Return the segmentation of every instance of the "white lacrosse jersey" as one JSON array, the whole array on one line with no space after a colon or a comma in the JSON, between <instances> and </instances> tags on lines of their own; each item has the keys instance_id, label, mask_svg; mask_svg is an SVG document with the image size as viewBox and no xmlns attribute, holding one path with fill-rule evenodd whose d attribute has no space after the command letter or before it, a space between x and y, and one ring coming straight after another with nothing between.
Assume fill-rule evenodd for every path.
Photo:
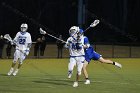
<instances>
[{"instance_id":1,"label":"white lacrosse jersey","mask_svg":"<svg viewBox=\"0 0 140 93\"><path fill-rule=\"evenodd\" d=\"M82 46L80 49L77 49L76 46L77 40L75 40L71 37L70 36L67 40L66 44L70 47L69 48L70 57L76 57L80 56L78 57L86 55L85 54L84 49L85 48L81 45L83 45L85 44L84 39L86 37L81 37L78 43L82 44L80 45Z\"/></svg>"},{"instance_id":2,"label":"white lacrosse jersey","mask_svg":"<svg viewBox=\"0 0 140 93\"><path fill-rule=\"evenodd\" d=\"M32 41L30 33L26 32L19 32L16 34L16 38L15 36L14 40L16 43L16 49L25 50L29 49L28 48L28 44L31 43L32 43Z\"/></svg>"}]
</instances>

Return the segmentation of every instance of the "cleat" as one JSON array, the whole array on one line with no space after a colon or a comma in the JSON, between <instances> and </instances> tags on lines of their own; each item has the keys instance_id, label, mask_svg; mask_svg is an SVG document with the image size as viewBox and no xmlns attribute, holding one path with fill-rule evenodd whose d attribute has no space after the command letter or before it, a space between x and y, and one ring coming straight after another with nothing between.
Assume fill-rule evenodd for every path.
<instances>
[{"instance_id":1,"label":"cleat","mask_svg":"<svg viewBox=\"0 0 140 93\"><path fill-rule=\"evenodd\" d=\"M85 80L87 81L83 84L90 84L90 80Z\"/></svg>"},{"instance_id":2,"label":"cleat","mask_svg":"<svg viewBox=\"0 0 140 93\"><path fill-rule=\"evenodd\" d=\"M14 69L12 67L9 72L6 74L9 76L13 73Z\"/></svg>"},{"instance_id":3,"label":"cleat","mask_svg":"<svg viewBox=\"0 0 140 93\"><path fill-rule=\"evenodd\" d=\"M17 72L18 74L18 69L17 69L13 72L13 76L16 76Z\"/></svg>"},{"instance_id":4,"label":"cleat","mask_svg":"<svg viewBox=\"0 0 140 93\"><path fill-rule=\"evenodd\" d=\"M115 61L115 66L119 68L122 68L122 65L116 62Z\"/></svg>"},{"instance_id":5,"label":"cleat","mask_svg":"<svg viewBox=\"0 0 140 93\"><path fill-rule=\"evenodd\" d=\"M78 87L78 82L74 82L73 87Z\"/></svg>"},{"instance_id":6,"label":"cleat","mask_svg":"<svg viewBox=\"0 0 140 93\"><path fill-rule=\"evenodd\" d=\"M73 74L69 74L68 77L68 79L70 79L72 75Z\"/></svg>"}]
</instances>

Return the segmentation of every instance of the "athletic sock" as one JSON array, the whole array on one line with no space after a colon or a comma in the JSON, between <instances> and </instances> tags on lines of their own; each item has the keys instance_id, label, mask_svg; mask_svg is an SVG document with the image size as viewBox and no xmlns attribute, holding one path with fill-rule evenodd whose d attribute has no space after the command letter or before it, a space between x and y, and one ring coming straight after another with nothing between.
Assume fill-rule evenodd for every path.
<instances>
[{"instance_id":1,"label":"athletic sock","mask_svg":"<svg viewBox=\"0 0 140 93\"><path fill-rule=\"evenodd\" d=\"M84 78L87 80L89 80L89 78Z\"/></svg>"},{"instance_id":2,"label":"athletic sock","mask_svg":"<svg viewBox=\"0 0 140 93\"><path fill-rule=\"evenodd\" d=\"M113 65L115 65L115 62L113 62Z\"/></svg>"}]
</instances>

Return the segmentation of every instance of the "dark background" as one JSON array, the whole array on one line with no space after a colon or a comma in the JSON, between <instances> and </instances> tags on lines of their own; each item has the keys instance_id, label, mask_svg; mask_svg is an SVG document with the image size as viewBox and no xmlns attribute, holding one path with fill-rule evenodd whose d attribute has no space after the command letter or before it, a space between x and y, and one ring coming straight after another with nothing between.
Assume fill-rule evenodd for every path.
<instances>
[{"instance_id":1,"label":"dark background","mask_svg":"<svg viewBox=\"0 0 140 93\"><path fill-rule=\"evenodd\" d=\"M85 14L84 12L85 18L83 24L78 24L78 0L0 0L0 34L4 35L5 34L9 33L13 38L20 29L20 27L21 23L26 22L29 26L28 32L30 32L32 36L33 41L35 41L39 33L39 27L42 27L47 30L47 32L53 35L57 36L61 33L65 41L67 39L69 35L68 31L71 26L76 25L80 26L84 29L89 26L91 22L98 18L101 22L97 27L89 29L85 34L89 39L91 43L96 42L110 42L129 43L134 42L139 43L140 41L140 33L139 29L140 25L139 23L140 19L140 0L84 0L83 4L85 5ZM47 37L47 42L55 42L56 40L50 37Z\"/></svg>"}]
</instances>

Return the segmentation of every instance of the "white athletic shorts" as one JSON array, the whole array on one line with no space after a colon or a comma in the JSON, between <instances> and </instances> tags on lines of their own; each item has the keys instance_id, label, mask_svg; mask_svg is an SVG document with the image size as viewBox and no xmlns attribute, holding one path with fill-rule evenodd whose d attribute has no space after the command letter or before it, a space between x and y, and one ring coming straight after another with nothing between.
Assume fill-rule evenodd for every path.
<instances>
[{"instance_id":1,"label":"white athletic shorts","mask_svg":"<svg viewBox=\"0 0 140 93\"><path fill-rule=\"evenodd\" d=\"M13 63L14 62L15 64L18 60L19 58L19 63L22 64L24 59L26 58L26 55L20 51L19 50L15 50L14 57Z\"/></svg>"},{"instance_id":2,"label":"white athletic shorts","mask_svg":"<svg viewBox=\"0 0 140 93\"><path fill-rule=\"evenodd\" d=\"M77 64L77 71L78 75L81 75L81 73L83 66L85 58L84 56L79 56L81 57L70 57L70 61L68 65L68 69L69 71L73 71L75 65L76 66Z\"/></svg>"}]
</instances>

